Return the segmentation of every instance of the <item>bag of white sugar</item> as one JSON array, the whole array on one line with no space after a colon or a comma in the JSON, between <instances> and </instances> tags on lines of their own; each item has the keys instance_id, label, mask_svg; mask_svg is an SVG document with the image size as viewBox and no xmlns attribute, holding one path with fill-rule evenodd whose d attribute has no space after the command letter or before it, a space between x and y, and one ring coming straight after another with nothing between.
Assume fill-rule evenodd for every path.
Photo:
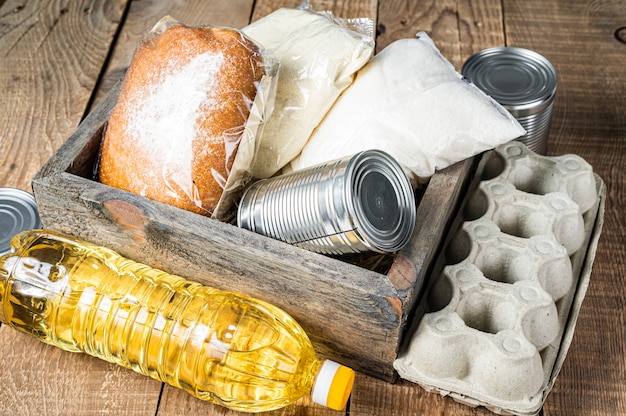
<instances>
[{"instance_id":1,"label":"bag of white sugar","mask_svg":"<svg viewBox=\"0 0 626 416\"><path fill-rule=\"evenodd\" d=\"M339 96L353 81L357 71L365 65L374 54L373 21L366 19L341 20L326 12L316 12L305 3L302 9L282 8L242 29L245 34L272 51L279 63L279 73L274 108L257 140L254 160L251 169L251 176L260 179L270 177L298 155L312 132Z\"/></svg>"},{"instance_id":2,"label":"bag of white sugar","mask_svg":"<svg viewBox=\"0 0 626 416\"><path fill-rule=\"evenodd\" d=\"M414 185L425 182L438 170L524 135L525 131L510 113L472 84L465 80L441 54L431 39L421 31L415 38L398 40L389 45L360 70L351 86L342 94L315 130L299 156L285 170L295 170L356 153L368 149L380 149L392 155L404 168Z\"/></svg>"}]
</instances>

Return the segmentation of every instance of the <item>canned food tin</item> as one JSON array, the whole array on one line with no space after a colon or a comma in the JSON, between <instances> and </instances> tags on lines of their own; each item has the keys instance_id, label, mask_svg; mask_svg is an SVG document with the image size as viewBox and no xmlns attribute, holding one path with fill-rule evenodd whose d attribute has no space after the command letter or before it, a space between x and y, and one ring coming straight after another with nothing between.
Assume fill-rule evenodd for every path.
<instances>
[{"instance_id":1,"label":"canned food tin","mask_svg":"<svg viewBox=\"0 0 626 416\"><path fill-rule=\"evenodd\" d=\"M24 191L13 188L0 188L0 255L10 252L10 240L16 234L22 231L41 227L37 206L34 197L30 194Z\"/></svg>"},{"instance_id":2,"label":"canned food tin","mask_svg":"<svg viewBox=\"0 0 626 416\"><path fill-rule=\"evenodd\" d=\"M243 195L238 212L238 226L318 253L338 255L371 251L381 253L389 253L397 251L407 244L414 230L416 212L414 195L409 180L399 164L387 153L377 150L368 150L350 157L322 164L280 176L255 182Z\"/></svg>"},{"instance_id":3,"label":"canned food tin","mask_svg":"<svg viewBox=\"0 0 626 416\"><path fill-rule=\"evenodd\" d=\"M551 119L552 108L557 88L557 74L553 66L545 57L531 50L515 47L496 47L481 51L471 56L464 64L462 70L462 75L499 103L510 112L527 131L526 135L517 139L522 142L535 152L545 156L547 149L547 141Z\"/></svg>"}]
</instances>

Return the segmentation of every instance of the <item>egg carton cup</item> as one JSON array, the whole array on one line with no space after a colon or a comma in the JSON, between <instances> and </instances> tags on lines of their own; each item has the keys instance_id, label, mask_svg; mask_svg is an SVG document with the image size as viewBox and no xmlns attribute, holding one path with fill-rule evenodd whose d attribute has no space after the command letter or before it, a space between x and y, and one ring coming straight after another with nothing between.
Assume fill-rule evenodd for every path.
<instances>
[{"instance_id":1,"label":"egg carton cup","mask_svg":"<svg viewBox=\"0 0 626 416\"><path fill-rule=\"evenodd\" d=\"M520 142L514 141L497 147L483 156L438 262L434 266L433 278L418 307L394 367L402 378L419 384L428 391L450 396L459 402L472 406L483 406L496 413L506 415L536 415L541 408L556 379L572 340L576 321L588 285L596 249L602 226L606 190L603 182L586 161L575 155L549 157L536 154Z\"/></svg>"}]
</instances>

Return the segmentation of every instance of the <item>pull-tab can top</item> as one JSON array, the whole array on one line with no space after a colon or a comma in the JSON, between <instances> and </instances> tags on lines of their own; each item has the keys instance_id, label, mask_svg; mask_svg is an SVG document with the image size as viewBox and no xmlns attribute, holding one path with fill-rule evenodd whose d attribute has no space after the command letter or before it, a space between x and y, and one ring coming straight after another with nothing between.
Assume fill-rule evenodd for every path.
<instances>
[{"instance_id":1,"label":"pull-tab can top","mask_svg":"<svg viewBox=\"0 0 626 416\"><path fill-rule=\"evenodd\" d=\"M545 57L533 51L517 47L497 47L483 50L471 56L462 67L462 75L503 106L515 117L523 117L537 113L548 107L552 102L556 94L557 84L557 76L555 68Z\"/></svg>"},{"instance_id":2,"label":"pull-tab can top","mask_svg":"<svg viewBox=\"0 0 626 416\"><path fill-rule=\"evenodd\" d=\"M34 198L30 193L14 188L0 188L0 255L10 252L10 241L13 236L22 231L33 229L42 227L41 225L36 203Z\"/></svg>"}]
</instances>

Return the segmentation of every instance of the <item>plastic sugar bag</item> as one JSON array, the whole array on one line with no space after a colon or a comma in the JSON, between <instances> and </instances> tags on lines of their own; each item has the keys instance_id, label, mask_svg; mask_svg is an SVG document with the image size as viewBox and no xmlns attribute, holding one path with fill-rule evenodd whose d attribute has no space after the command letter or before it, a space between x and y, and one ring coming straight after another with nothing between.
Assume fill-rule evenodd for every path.
<instances>
[{"instance_id":1,"label":"plastic sugar bag","mask_svg":"<svg viewBox=\"0 0 626 416\"><path fill-rule=\"evenodd\" d=\"M285 171L299 169L372 148L385 151L397 159L415 184L426 182L436 171L525 134L524 130L514 117L499 104L463 78L441 54L427 34L420 32L416 37L395 41L378 54L359 71L353 84L344 92L315 130L299 156L294 159Z\"/></svg>"},{"instance_id":2,"label":"plastic sugar bag","mask_svg":"<svg viewBox=\"0 0 626 416\"><path fill-rule=\"evenodd\" d=\"M276 173L300 152L315 127L322 119L342 91L352 83L355 74L371 57L375 48L372 36L373 22L368 19L340 20L329 13L312 10L306 2L300 9L282 8L242 29L245 34L274 53L280 65L275 103L273 111L266 123L259 140L251 175L257 178L267 178Z\"/></svg>"}]
</instances>

